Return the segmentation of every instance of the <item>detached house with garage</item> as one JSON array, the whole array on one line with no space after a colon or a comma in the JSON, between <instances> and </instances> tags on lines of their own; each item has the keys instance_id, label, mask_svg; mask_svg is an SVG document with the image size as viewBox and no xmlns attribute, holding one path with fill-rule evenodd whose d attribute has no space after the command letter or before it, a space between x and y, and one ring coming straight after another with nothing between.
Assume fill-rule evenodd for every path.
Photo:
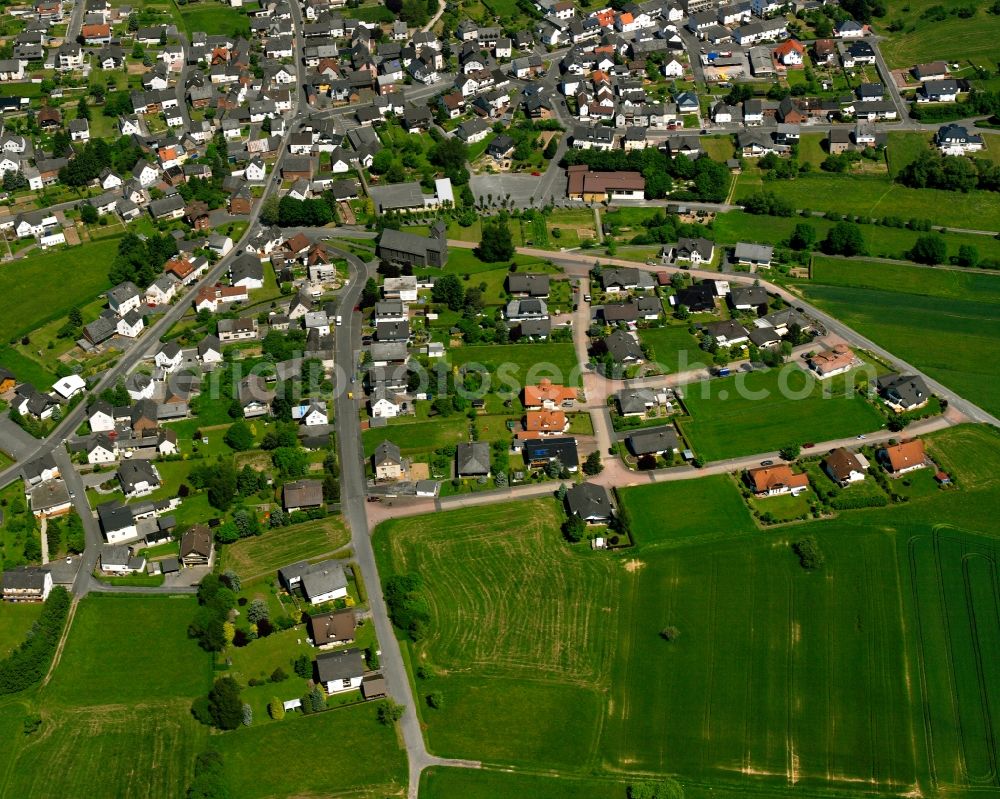
<instances>
[{"instance_id":1,"label":"detached house with garage","mask_svg":"<svg viewBox=\"0 0 1000 799\"><path fill-rule=\"evenodd\" d=\"M776 466L751 469L746 472L746 480L755 495L759 497L766 497L787 494L796 496L809 488L809 482L807 474L794 474L789 466L782 464Z\"/></svg>"},{"instance_id":2,"label":"detached house with garage","mask_svg":"<svg viewBox=\"0 0 1000 799\"><path fill-rule=\"evenodd\" d=\"M868 464L863 457L842 447L832 450L822 462L822 468L831 478L842 487L846 487L851 484L865 480Z\"/></svg>"},{"instance_id":3,"label":"detached house with garage","mask_svg":"<svg viewBox=\"0 0 1000 799\"><path fill-rule=\"evenodd\" d=\"M322 653L316 657L316 681L323 685L328 694L335 694L360 689L364 673L364 664L362 652L358 649L353 648L339 652Z\"/></svg>"}]
</instances>

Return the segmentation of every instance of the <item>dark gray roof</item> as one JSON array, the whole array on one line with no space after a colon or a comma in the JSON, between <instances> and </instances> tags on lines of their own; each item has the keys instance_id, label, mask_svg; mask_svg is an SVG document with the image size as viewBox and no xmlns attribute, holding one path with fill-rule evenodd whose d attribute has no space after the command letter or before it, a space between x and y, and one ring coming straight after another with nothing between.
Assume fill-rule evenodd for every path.
<instances>
[{"instance_id":1,"label":"dark gray roof","mask_svg":"<svg viewBox=\"0 0 1000 799\"><path fill-rule=\"evenodd\" d=\"M490 470L490 448L487 442L478 441L476 442L459 444L456 452L458 471L459 476L466 476L487 475Z\"/></svg>"},{"instance_id":2,"label":"dark gray roof","mask_svg":"<svg viewBox=\"0 0 1000 799\"><path fill-rule=\"evenodd\" d=\"M640 346L633 336L622 330L614 330L604 341L605 347L614 360L619 362L623 362L627 360L640 360L644 357Z\"/></svg>"},{"instance_id":3,"label":"dark gray roof","mask_svg":"<svg viewBox=\"0 0 1000 799\"><path fill-rule=\"evenodd\" d=\"M314 598L338 590L347 588L347 578L343 567L339 562L330 560L315 564L308 569L306 573L302 575L302 582L303 590L307 598Z\"/></svg>"},{"instance_id":4,"label":"dark gray roof","mask_svg":"<svg viewBox=\"0 0 1000 799\"><path fill-rule=\"evenodd\" d=\"M760 286L742 286L732 288L730 294L730 302L734 307L743 305L756 306L766 305L769 301L769 296L766 290Z\"/></svg>"},{"instance_id":5,"label":"dark gray roof","mask_svg":"<svg viewBox=\"0 0 1000 799\"><path fill-rule=\"evenodd\" d=\"M15 590L43 590L47 570L37 567L31 566L24 566L3 572L3 588Z\"/></svg>"},{"instance_id":6,"label":"dark gray roof","mask_svg":"<svg viewBox=\"0 0 1000 799\"><path fill-rule=\"evenodd\" d=\"M678 436L672 427L658 427L635 432L628 437L627 442L632 453L637 456L676 449L678 445Z\"/></svg>"},{"instance_id":7,"label":"dark gray roof","mask_svg":"<svg viewBox=\"0 0 1000 799\"><path fill-rule=\"evenodd\" d=\"M130 526L134 523L132 511L130 507L117 501L112 501L98 505L97 509L102 529L107 534L123 529Z\"/></svg>"},{"instance_id":8,"label":"dark gray roof","mask_svg":"<svg viewBox=\"0 0 1000 799\"><path fill-rule=\"evenodd\" d=\"M549 294L550 276L544 274L522 273L510 273L507 279L509 291L514 294L525 293L535 297L544 297Z\"/></svg>"},{"instance_id":9,"label":"dark gray roof","mask_svg":"<svg viewBox=\"0 0 1000 799\"><path fill-rule=\"evenodd\" d=\"M878 389L888 398L899 401L903 406L908 407L922 403L931 397L931 392L922 377L917 375L907 375L891 374L883 376L878 379Z\"/></svg>"},{"instance_id":10,"label":"dark gray roof","mask_svg":"<svg viewBox=\"0 0 1000 799\"><path fill-rule=\"evenodd\" d=\"M652 389L644 388L626 388L619 391L615 396L616 401L618 405L620 413L627 414L643 413L651 406L656 404L656 397L655 393Z\"/></svg>"},{"instance_id":11,"label":"dark gray roof","mask_svg":"<svg viewBox=\"0 0 1000 799\"><path fill-rule=\"evenodd\" d=\"M364 673L364 665L362 653L359 649L353 648L347 650L318 654L316 660L316 670L319 681L324 683L339 680L362 677Z\"/></svg>"},{"instance_id":12,"label":"dark gray roof","mask_svg":"<svg viewBox=\"0 0 1000 799\"><path fill-rule=\"evenodd\" d=\"M566 499L570 514L576 515L585 520L606 520L611 518L612 512L612 505L609 493L603 486L585 482L575 485L567 492Z\"/></svg>"},{"instance_id":13,"label":"dark gray roof","mask_svg":"<svg viewBox=\"0 0 1000 799\"><path fill-rule=\"evenodd\" d=\"M401 455L400 448L393 442L386 440L377 446L373 455L373 462L377 465L385 463L401 463Z\"/></svg>"}]
</instances>

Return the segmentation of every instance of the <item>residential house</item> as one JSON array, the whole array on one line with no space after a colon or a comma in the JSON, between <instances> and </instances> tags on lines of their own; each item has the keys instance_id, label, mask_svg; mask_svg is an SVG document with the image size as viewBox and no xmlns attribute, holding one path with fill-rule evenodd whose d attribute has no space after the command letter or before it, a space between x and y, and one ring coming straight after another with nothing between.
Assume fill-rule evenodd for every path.
<instances>
[{"instance_id":1,"label":"residential house","mask_svg":"<svg viewBox=\"0 0 1000 799\"><path fill-rule=\"evenodd\" d=\"M285 510L289 512L321 508L324 506L323 487L322 480L302 479L287 483L283 487L283 505Z\"/></svg>"},{"instance_id":2,"label":"residential house","mask_svg":"<svg viewBox=\"0 0 1000 799\"><path fill-rule=\"evenodd\" d=\"M603 340L603 346L616 364L630 365L641 362L645 357L639 344L634 336L623 330L615 330Z\"/></svg>"},{"instance_id":3,"label":"residential house","mask_svg":"<svg viewBox=\"0 0 1000 799\"><path fill-rule=\"evenodd\" d=\"M254 418L271 414L271 406L276 394L275 390L268 388L264 378L258 375L250 375L239 382L237 389L237 397L245 418Z\"/></svg>"},{"instance_id":4,"label":"residential house","mask_svg":"<svg viewBox=\"0 0 1000 799\"><path fill-rule=\"evenodd\" d=\"M935 135L935 143L939 150L945 155L961 156L969 153L981 151L984 146L983 136L979 134L970 134L965 126L951 123L941 127Z\"/></svg>"},{"instance_id":5,"label":"residential house","mask_svg":"<svg viewBox=\"0 0 1000 799\"><path fill-rule=\"evenodd\" d=\"M879 377L877 381L877 388L885 403L897 412L903 413L915 410L926 405L929 401L932 395L923 378L918 375L902 375L894 373Z\"/></svg>"},{"instance_id":6,"label":"residential house","mask_svg":"<svg viewBox=\"0 0 1000 799\"><path fill-rule=\"evenodd\" d=\"M376 481L397 480L403 476L404 466L399 447L393 442L386 440L377 446L372 456L372 463Z\"/></svg>"},{"instance_id":7,"label":"residential house","mask_svg":"<svg viewBox=\"0 0 1000 799\"><path fill-rule=\"evenodd\" d=\"M837 344L832 349L822 350L815 353L808 358L807 363L819 379L826 379L849 371L859 364L859 360L850 348L842 344Z\"/></svg>"},{"instance_id":8,"label":"residential house","mask_svg":"<svg viewBox=\"0 0 1000 799\"><path fill-rule=\"evenodd\" d=\"M773 247L768 245L764 245L742 242L738 242L734 251L734 257L737 263L755 268L770 267L773 256Z\"/></svg>"},{"instance_id":9,"label":"residential house","mask_svg":"<svg viewBox=\"0 0 1000 799\"><path fill-rule=\"evenodd\" d=\"M731 289L727 299L728 303L733 310L744 311L756 310L759 316L766 312L770 299L766 289L761 286L740 286Z\"/></svg>"},{"instance_id":10,"label":"residential house","mask_svg":"<svg viewBox=\"0 0 1000 799\"><path fill-rule=\"evenodd\" d=\"M749 341L749 334L745 327L736 320L723 320L704 325L703 330L721 347L730 347L745 344Z\"/></svg>"},{"instance_id":11,"label":"residential house","mask_svg":"<svg viewBox=\"0 0 1000 799\"><path fill-rule=\"evenodd\" d=\"M847 487L852 483L863 481L866 475L867 467L867 462L863 462L862 457L844 448L840 447L829 452L822 462L822 467L831 479L843 487Z\"/></svg>"},{"instance_id":12,"label":"residential house","mask_svg":"<svg viewBox=\"0 0 1000 799\"><path fill-rule=\"evenodd\" d=\"M789 494L796 496L809 488L809 482L808 475L793 473L789 465L782 464L771 466L751 469L746 472L746 480L755 495L761 497L777 496L783 494Z\"/></svg>"},{"instance_id":13,"label":"residential house","mask_svg":"<svg viewBox=\"0 0 1000 799\"><path fill-rule=\"evenodd\" d=\"M159 348L154 357L154 364L167 372L171 372L177 369L183 361L183 353L176 341L168 341Z\"/></svg>"},{"instance_id":14,"label":"residential house","mask_svg":"<svg viewBox=\"0 0 1000 799\"><path fill-rule=\"evenodd\" d=\"M106 542L113 544L134 539L138 536L137 528L131 508L116 501L111 501L97 506L98 516Z\"/></svg>"},{"instance_id":15,"label":"residential house","mask_svg":"<svg viewBox=\"0 0 1000 799\"><path fill-rule=\"evenodd\" d=\"M456 450L457 472L458 477L487 477L490 473L490 445L482 440L470 443L459 443Z\"/></svg>"},{"instance_id":16,"label":"residential house","mask_svg":"<svg viewBox=\"0 0 1000 799\"><path fill-rule=\"evenodd\" d=\"M327 613L312 615L308 616L308 625L309 637L315 647L322 649L351 644L355 639L357 624L355 613L351 608Z\"/></svg>"},{"instance_id":17,"label":"residential house","mask_svg":"<svg viewBox=\"0 0 1000 799\"><path fill-rule=\"evenodd\" d=\"M358 649L351 649L342 651L323 653L316 657L316 681L323 685L328 694L335 694L353 690L360 689L364 673L364 662L362 652Z\"/></svg>"},{"instance_id":18,"label":"residential house","mask_svg":"<svg viewBox=\"0 0 1000 799\"><path fill-rule=\"evenodd\" d=\"M123 492L127 498L134 498L147 495L159 488L161 484L159 473L154 465L149 461L141 459L123 461L119 466L117 476Z\"/></svg>"},{"instance_id":19,"label":"residential house","mask_svg":"<svg viewBox=\"0 0 1000 799\"><path fill-rule=\"evenodd\" d=\"M930 462L925 452L923 442L917 438L899 444L888 446L879 450L877 454L880 461L889 473L894 477L898 477L909 472L926 467Z\"/></svg>"},{"instance_id":20,"label":"residential house","mask_svg":"<svg viewBox=\"0 0 1000 799\"><path fill-rule=\"evenodd\" d=\"M579 464L579 458L575 437L566 437L552 437L523 440L522 445L522 451L526 464L531 468L544 468L555 462L570 472L578 472Z\"/></svg>"},{"instance_id":21,"label":"residential house","mask_svg":"<svg viewBox=\"0 0 1000 799\"><path fill-rule=\"evenodd\" d=\"M2 596L5 601L20 602L30 601L35 602L43 602L48 598L53 586L52 576L49 570L33 566L22 566L8 570L3 573Z\"/></svg>"},{"instance_id":22,"label":"residential house","mask_svg":"<svg viewBox=\"0 0 1000 799\"><path fill-rule=\"evenodd\" d=\"M576 484L569 489L566 494L566 502L569 515L578 517L588 524L609 524L614 516L614 509L609 492L602 486L593 483L585 482Z\"/></svg>"},{"instance_id":23,"label":"residential house","mask_svg":"<svg viewBox=\"0 0 1000 799\"><path fill-rule=\"evenodd\" d=\"M626 445L634 456L638 458L652 458L658 456L672 457L679 447L679 439L672 426L664 426L662 427L648 428L631 433L626 439Z\"/></svg>"},{"instance_id":24,"label":"residential house","mask_svg":"<svg viewBox=\"0 0 1000 799\"><path fill-rule=\"evenodd\" d=\"M376 254L380 258L406 265L425 267L429 266L443 267L447 264L448 256L447 234L444 224L439 221L432 226L430 237L425 237L386 228L379 236Z\"/></svg>"},{"instance_id":25,"label":"residential house","mask_svg":"<svg viewBox=\"0 0 1000 799\"><path fill-rule=\"evenodd\" d=\"M179 551L181 563L186 567L201 566L211 567L214 559L214 543L211 531L206 525L195 524L181 537Z\"/></svg>"},{"instance_id":26,"label":"residential house","mask_svg":"<svg viewBox=\"0 0 1000 799\"><path fill-rule=\"evenodd\" d=\"M310 566L301 576L301 586L303 594L307 601L314 605L328 602L346 597L348 593L347 586L347 578L344 567L338 560L327 560Z\"/></svg>"},{"instance_id":27,"label":"residential house","mask_svg":"<svg viewBox=\"0 0 1000 799\"><path fill-rule=\"evenodd\" d=\"M577 396L576 389L552 383L548 378L544 378L535 385L526 385L523 390L523 403L526 410L555 410L561 408L570 408L575 404Z\"/></svg>"}]
</instances>

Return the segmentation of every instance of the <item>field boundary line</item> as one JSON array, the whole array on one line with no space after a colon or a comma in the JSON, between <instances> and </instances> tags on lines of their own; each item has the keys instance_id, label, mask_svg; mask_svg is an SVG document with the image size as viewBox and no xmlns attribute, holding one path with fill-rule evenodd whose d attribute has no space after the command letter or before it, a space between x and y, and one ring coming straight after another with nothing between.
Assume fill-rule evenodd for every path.
<instances>
[{"instance_id":1,"label":"field boundary line","mask_svg":"<svg viewBox=\"0 0 1000 799\"><path fill-rule=\"evenodd\" d=\"M43 690L49 682L51 677L60 661L75 615L79 602L79 598L74 596L72 600L63 631L48 670L38 690Z\"/></svg>"}]
</instances>

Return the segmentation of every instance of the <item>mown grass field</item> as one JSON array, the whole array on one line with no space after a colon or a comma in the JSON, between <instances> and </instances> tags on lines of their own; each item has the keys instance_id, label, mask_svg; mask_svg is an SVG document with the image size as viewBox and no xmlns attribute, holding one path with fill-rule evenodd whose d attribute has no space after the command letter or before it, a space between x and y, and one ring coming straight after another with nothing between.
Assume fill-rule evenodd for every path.
<instances>
[{"instance_id":1,"label":"mown grass field","mask_svg":"<svg viewBox=\"0 0 1000 799\"><path fill-rule=\"evenodd\" d=\"M889 14L876 22L877 32L885 37L880 43L880 49L890 68L904 68L938 59L995 66L997 41L1000 37L1000 17L987 11L990 4L971 4L978 9L973 17L966 19L951 16L942 21L921 18L923 14L930 6L951 7L936 0L908 0L904 3L889 3ZM893 32L887 30L888 22L901 19L905 25L901 31Z\"/></svg>"},{"instance_id":2,"label":"mown grass field","mask_svg":"<svg viewBox=\"0 0 1000 799\"><path fill-rule=\"evenodd\" d=\"M421 779L420 796L429 799L500 799L513 796L531 797L531 799L577 799L583 795L591 799L621 799L625 794L625 787L622 783L611 781L534 775L496 771L432 767L424 771Z\"/></svg>"},{"instance_id":3,"label":"mown grass field","mask_svg":"<svg viewBox=\"0 0 1000 799\"><path fill-rule=\"evenodd\" d=\"M48 321L65 316L74 305L82 306L110 287L107 276L108 270L117 250L118 242L117 237L75 247L71 250L32 254L23 259L0 266L0 295L6 300L6 310L0 317L0 343L7 343L11 338L23 335ZM58 292L41 289L59 286Z\"/></svg>"},{"instance_id":4,"label":"mown grass field","mask_svg":"<svg viewBox=\"0 0 1000 799\"><path fill-rule=\"evenodd\" d=\"M847 537L832 532L819 540L828 562L822 575L802 571L784 539L753 537L680 549L639 553L640 565L623 591L628 622L621 631L610 710L602 737L612 768L661 771L742 781L744 785L865 781L882 787L911 782L914 768L908 727L909 707L903 681L904 663L892 540L876 532ZM658 632L668 623L679 628L681 637L668 646Z\"/></svg>"},{"instance_id":5,"label":"mown grass field","mask_svg":"<svg viewBox=\"0 0 1000 799\"><path fill-rule=\"evenodd\" d=\"M965 426L927 436L928 452L955 476L959 489L918 493L907 503L753 534L738 495L723 490L722 478L646 486L623 492L639 546L618 555L568 546L560 540L552 501L520 502L389 522L376 532L376 550L385 576L398 568L421 572L432 620L427 639L409 649L413 663L429 667L434 676L415 681L418 699L435 689L445 696L444 710L421 709L432 751L484 759L495 767L531 765L531 774L431 770L421 784L433 798L623 796L622 784L655 772L678 775L692 797L742 795L779 796L791 791L924 795L996 788L996 728L991 712L1000 678L995 522L1000 509L1000 433L981 426ZM821 572L803 571L789 544L813 534L826 560ZM646 517L652 515L689 540L673 545ZM681 637L668 645L658 633L666 624L678 627ZM568 675L581 680L580 690L567 692ZM545 746L537 741L538 729L550 738Z\"/></svg>"},{"instance_id":6,"label":"mown grass field","mask_svg":"<svg viewBox=\"0 0 1000 799\"><path fill-rule=\"evenodd\" d=\"M350 542L350 534L340 517L329 517L267 532L258 537L248 538L223 547L221 551L221 561L225 569L233 569L245 580L274 572L279 568L303 559L315 557L341 549Z\"/></svg>"},{"instance_id":7,"label":"mown grass field","mask_svg":"<svg viewBox=\"0 0 1000 799\"><path fill-rule=\"evenodd\" d=\"M37 711L44 717L41 731L26 739L21 733L7 742L18 748L16 763L1 777L0 794L10 796L116 797L170 799L184 794L192 774L194 758L205 746L209 732L190 716L191 700L207 691L211 683L211 660L185 632L197 606L195 597L93 596L80 603L61 659L49 684L36 695Z\"/></svg>"},{"instance_id":8,"label":"mown grass field","mask_svg":"<svg viewBox=\"0 0 1000 799\"><path fill-rule=\"evenodd\" d=\"M709 364L712 358L698 346L698 341L689 333L686 325L676 325L656 328L644 328L639 333L642 343L650 345L653 352L651 360L657 363L664 372L680 372L693 368L698 364Z\"/></svg>"},{"instance_id":9,"label":"mown grass field","mask_svg":"<svg viewBox=\"0 0 1000 799\"><path fill-rule=\"evenodd\" d=\"M778 183L762 181L758 169L748 169L739 177L735 197L735 202L762 190L776 190L798 210L829 211L845 214L879 217L890 215L908 218L928 219L934 224L960 228L975 225L977 229L1000 230L1000 199L995 192L977 191L965 193L931 189L912 189L893 182L885 175L834 175L811 173Z\"/></svg>"},{"instance_id":10,"label":"mown grass field","mask_svg":"<svg viewBox=\"0 0 1000 799\"><path fill-rule=\"evenodd\" d=\"M993 414L1000 412L1000 402L992 365L1000 355L1000 279L990 274L978 274L859 262L842 263L820 266L813 281L800 287L804 297L858 331Z\"/></svg>"},{"instance_id":11,"label":"mown grass field","mask_svg":"<svg viewBox=\"0 0 1000 799\"><path fill-rule=\"evenodd\" d=\"M635 543L645 550L654 545L661 544L677 545L690 543L708 536L715 536L722 532L727 536L753 532L757 529L731 477L727 475L714 475L699 479L656 483L619 490L619 496L630 517Z\"/></svg>"},{"instance_id":12,"label":"mown grass field","mask_svg":"<svg viewBox=\"0 0 1000 799\"><path fill-rule=\"evenodd\" d=\"M820 382L798 367L788 364L780 369L763 372L744 373L687 386L684 391L685 403L692 417L679 422L696 455L707 461L711 461L777 450L789 444L826 441L872 431L883 426L883 420L876 410L852 390L851 374Z\"/></svg>"},{"instance_id":13,"label":"mown grass field","mask_svg":"<svg viewBox=\"0 0 1000 799\"><path fill-rule=\"evenodd\" d=\"M376 703L369 704L304 717L292 714L280 722L236 730L213 741L224 758L232 796L244 799L267 799L290 796L355 796L370 799L403 795L407 780L406 754L400 749L394 729L376 722ZM264 766L261 758L294 752L295 764Z\"/></svg>"},{"instance_id":14,"label":"mown grass field","mask_svg":"<svg viewBox=\"0 0 1000 799\"><path fill-rule=\"evenodd\" d=\"M503 345L476 345L456 347L449 350L447 356L450 364L459 367L474 363L484 367L493 375L496 388L503 385L514 386L516 394L525 385L532 384L544 377L549 377L556 383L579 386L581 372L572 342L560 343L515 344Z\"/></svg>"},{"instance_id":15,"label":"mown grass field","mask_svg":"<svg viewBox=\"0 0 1000 799\"><path fill-rule=\"evenodd\" d=\"M187 628L197 608L196 598L189 596L134 596L94 595L79 605L59 666L46 690L46 699L66 705L90 704L99 705L140 703L144 701L194 697L206 689L211 677L210 659L187 634ZM170 668L150 668L150 652L158 652ZM128 646L121 645L120 638L124 630L128 631ZM86 691L81 693L80 685L87 685Z\"/></svg>"},{"instance_id":16,"label":"mown grass field","mask_svg":"<svg viewBox=\"0 0 1000 799\"><path fill-rule=\"evenodd\" d=\"M198 4L182 7L181 14L189 36L198 31L213 35L230 35L237 34L243 36L249 36L249 19L242 9L213 4L203 5Z\"/></svg>"},{"instance_id":17,"label":"mown grass field","mask_svg":"<svg viewBox=\"0 0 1000 799\"><path fill-rule=\"evenodd\" d=\"M426 639L411 647L413 662L430 666L437 676L417 683L418 696L439 689L446 699L442 710L423 710L431 750L442 755L484 758L537 766L548 764L573 769L597 757L597 731L602 713L601 688L607 682L617 626L616 595L622 572L620 565L579 548L566 548L558 532L561 511L552 499L473 508L389 522L379 527L373 540L381 559L383 579L394 572L417 571L422 575L433 624Z\"/></svg>"},{"instance_id":18,"label":"mown grass field","mask_svg":"<svg viewBox=\"0 0 1000 799\"><path fill-rule=\"evenodd\" d=\"M396 443L404 456L427 452L447 446L469 441L469 420L464 416L440 417L424 421L405 422L362 431L362 440L366 457L370 457L380 443L386 440Z\"/></svg>"},{"instance_id":19,"label":"mown grass field","mask_svg":"<svg viewBox=\"0 0 1000 799\"><path fill-rule=\"evenodd\" d=\"M788 241L796 225L804 223L813 227L818 241L822 241L834 223L820 218L784 217L769 217L755 216L739 210L718 215L713 223L713 236L716 241L730 246L742 241L778 245ZM894 228L863 224L860 228L870 256L900 259L905 259L919 236L926 234L901 228ZM987 236L949 232L941 234L946 243L949 256L956 256L961 245L973 245L982 258L1000 259L1000 240Z\"/></svg>"}]
</instances>

